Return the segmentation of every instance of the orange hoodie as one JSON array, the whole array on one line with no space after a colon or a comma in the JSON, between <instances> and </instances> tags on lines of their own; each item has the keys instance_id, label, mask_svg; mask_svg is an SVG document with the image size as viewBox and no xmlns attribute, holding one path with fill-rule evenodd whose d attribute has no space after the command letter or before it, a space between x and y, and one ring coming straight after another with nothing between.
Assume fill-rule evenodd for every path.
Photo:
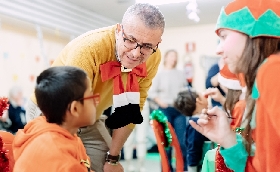
<instances>
[{"instance_id":1,"label":"orange hoodie","mask_svg":"<svg viewBox=\"0 0 280 172\"><path fill-rule=\"evenodd\" d=\"M15 137L13 144L13 152L15 161L14 172L90 172L89 167L90 163L84 147L79 137L71 135L69 132L58 125L47 122L44 116L40 116L27 124L23 129L18 131Z\"/></svg>"}]
</instances>

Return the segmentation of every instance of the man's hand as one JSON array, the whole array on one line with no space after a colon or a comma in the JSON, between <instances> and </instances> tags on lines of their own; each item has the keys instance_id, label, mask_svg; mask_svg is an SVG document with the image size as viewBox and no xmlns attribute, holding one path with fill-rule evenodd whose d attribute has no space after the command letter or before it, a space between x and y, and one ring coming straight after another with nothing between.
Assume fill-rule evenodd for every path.
<instances>
[{"instance_id":1,"label":"man's hand","mask_svg":"<svg viewBox=\"0 0 280 172\"><path fill-rule=\"evenodd\" d=\"M106 163L105 163L103 168L104 172L124 172L124 170L121 164L119 163L116 165L109 164L107 161Z\"/></svg>"}]
</instances>

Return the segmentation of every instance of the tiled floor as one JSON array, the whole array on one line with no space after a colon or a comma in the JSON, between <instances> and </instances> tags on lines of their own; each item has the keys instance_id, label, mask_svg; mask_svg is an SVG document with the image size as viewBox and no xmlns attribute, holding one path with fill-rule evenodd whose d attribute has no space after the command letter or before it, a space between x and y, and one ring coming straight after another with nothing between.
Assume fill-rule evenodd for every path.
<instances>
[{"instance_id":1,"label":"tiled floor","mask_svg":"<svg viewBox=\"0 0 280 172\"><path fill-rule=\"evenodd\" d=\"M145 172L161 172L160 162L160 158L158 153L150 153L148 154L147 154L145 163L144 164ZM139 169L140 169L138 163L137 165L137 160L134 159L132 162L133 166L135 170L133 171L129 171L127 166L126 162L122 160L121 163L123 166L125 170L123 171L128 172L140 172Z\"/></svg>"}]
</instances>

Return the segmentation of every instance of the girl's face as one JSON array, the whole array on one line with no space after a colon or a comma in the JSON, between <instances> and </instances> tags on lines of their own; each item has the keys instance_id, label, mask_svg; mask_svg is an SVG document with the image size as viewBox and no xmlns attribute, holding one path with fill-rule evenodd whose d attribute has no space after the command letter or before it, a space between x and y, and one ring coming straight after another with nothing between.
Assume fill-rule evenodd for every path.
<instances>
[{"instance_id":1,"label":"girl's face","mask_svg":"<svg viewBox=\"0 0 280 172\"><path fill-rule=\"evenodd\" d=\"M220 41L216 51L217 54L222 56L222 57L227 65L228 64L229 69L232 73L236 73L236 69L237 63L240 58L242 54L246 43L247 37L245 34L235 31L226 29L220 29L218 32L219 38L220 36Z\"/></svg>"},{"instance_id":2,"label":"girl's face","mask_svg":"<svg viewBox=\"0 0 280 172\"><path fill-rule=\"evenodd\" d=\"M165 58L165 66L171 68L175 68L176 66L175 65L177 62L177 57L178 59L177 54L177 53L172 51L168 53Z\"/></svg>"}]
</instances>

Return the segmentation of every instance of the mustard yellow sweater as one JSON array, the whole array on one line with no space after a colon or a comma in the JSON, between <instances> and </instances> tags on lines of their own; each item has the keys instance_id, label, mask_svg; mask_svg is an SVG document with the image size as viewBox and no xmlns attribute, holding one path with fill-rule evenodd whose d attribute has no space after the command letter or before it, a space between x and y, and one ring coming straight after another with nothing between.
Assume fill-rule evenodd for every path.
<instances>
[{"instance_id":1,"label":"mustard yellow sweater","mask_svg":"<svg viewBox=\"0 0 280 172\"><path fill-rule=\"evenodd\" d=\"M113 26L107 27L87 32L70 42L66 46L59 55L54 62L52 66L73 66L78 67L85 70L92 82L92 87L95 93L100 93L100 103L97 107L97 119L101 116L104 110L113 105L113 79L103 82L101 80L100 69L100 65L109 61L116 61L115 50L115 35L116 25ZM161 59L161 54L158 49L157 52L151 55L146 62L147 72L147 77L143 78L138 78L140 90L140 106L141 112L144 105L145 101L147 97L147 93L152 83L152 80L157 72L158 67ZM124 85L126 85L127 73L122 73L122 78ZM32 97L32 101L36 103L36 99L34 95ZM133 129L135 125L130 123L129 127Z\"/></svg>"}]
</instances>

